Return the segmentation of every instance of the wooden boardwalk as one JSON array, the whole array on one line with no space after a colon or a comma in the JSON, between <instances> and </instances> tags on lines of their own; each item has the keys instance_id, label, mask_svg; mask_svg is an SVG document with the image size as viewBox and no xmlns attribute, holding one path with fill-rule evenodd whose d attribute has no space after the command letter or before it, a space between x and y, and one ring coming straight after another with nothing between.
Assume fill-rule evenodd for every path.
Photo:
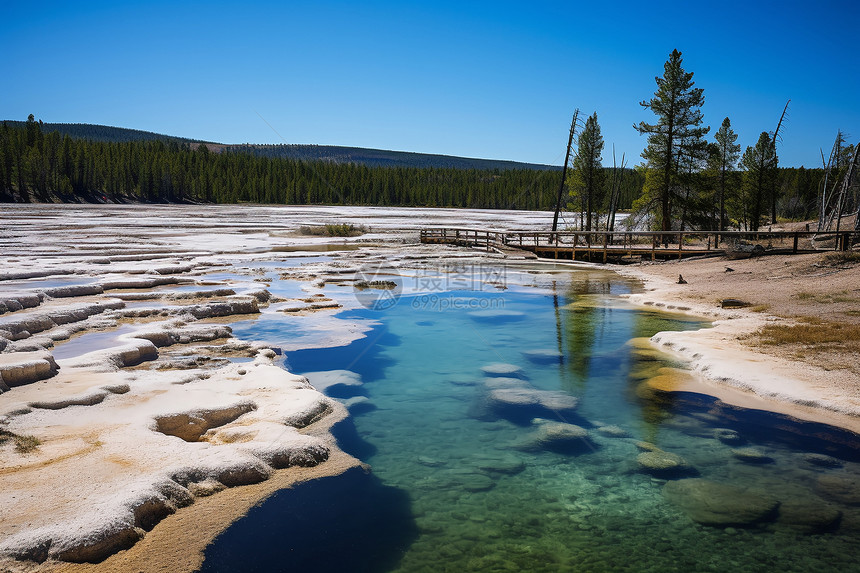
<instances>
[{"instance_id":1,"label":"wooden boardwalk","mask_svg":"<svg viewBox=\"0 0 860 573\"><path fill-rule=\"evenodd\" d=\"M595 262L631 262L725 255L732 259L767 254L792 254L842 250L850 250L852 243L860 237L857 232L847 231L820 233L809 231L716 232L712 231L659 232L549 231L503 231L461 228L444 227L422 229L420 235L421 243L451 244L509 253L513 250L528 251L541 258L580 260Z\"/></svg>"}]
</instances>

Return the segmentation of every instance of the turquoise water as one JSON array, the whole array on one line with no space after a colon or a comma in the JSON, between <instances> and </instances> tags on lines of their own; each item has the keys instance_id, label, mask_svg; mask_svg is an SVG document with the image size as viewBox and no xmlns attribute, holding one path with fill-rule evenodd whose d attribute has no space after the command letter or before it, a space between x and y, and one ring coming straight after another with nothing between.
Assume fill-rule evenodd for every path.
<instances>
[{"instance_id":1,"label":"turquoise water","mask_svg":"<svg viewBox=\"0 0 860 573\"><path fill-rule=\"evenodd\" d=\"M228 529L208 550L204 571L288 571L294 563L308 563L314 571L855 571L860 547L860 444L855 434L762 412L731 407L702 395L653 392L643 382L676 366L628 342L664 330L696 329L705 326L687 317L630 309L617 297L632 287L614 274L566 270L541 279L541 287L428 292L403 297L390 309L350 311L338 315L346 321L371 320L378 324L365 338L346 347L289 352L285 360L293 373L347 368L362 376L361 388L332 387L329 394L344 401L363 395L351 419L336 429L342 447L372 466L372 476L349 475L281 492ZM491 391L506 386L580 399L574 410L563 399L546 406L500 407ZM639 459L648 449L683 458L675 468L644 468ZM551 423L575 424L588 434L561 442L549 439ZM310 543L305 520L296 518L295 507L320 508L311 521L327 543ZM243 325L242 337L277 338L275 318L266 317L257 333L252 323ZM481 368L506 363L509 376L485 376Z\"/></svg>"}]
</instances>

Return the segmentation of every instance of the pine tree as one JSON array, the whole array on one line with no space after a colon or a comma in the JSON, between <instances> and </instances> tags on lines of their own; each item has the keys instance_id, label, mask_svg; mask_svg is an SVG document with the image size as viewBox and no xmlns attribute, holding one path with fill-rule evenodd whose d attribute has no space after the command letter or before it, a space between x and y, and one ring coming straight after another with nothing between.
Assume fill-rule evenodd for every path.
<instances>
[{"instance_id":1,"label":"pine tree","mask_svg":"<svg viewBox=\"0 0 860 573\"><path fill-rule=\"evenodd\" d=\"M717 146L717 153L715 157L719 173L718 195L719 207L719 231L725 231L726 215L725 204L727 192L730 192L730 174L734 170L740 156L741 146L736 143L738 135L731 128L730 118L726 117L723 121L720 128L715 134L715 138Z\"/></svg>"},{"instance_id":2,"label":"pine tree","mask_svg":"<svg viewBox=\"0 0 860 573\"><path fill-rule=\"evenodd\" d=\"M580 226L587 231L596 230L597 224L592 224L593 215L602 205L604 192L604 173L601 156L604 144L596 112L587 119L583 130L578 137L578 143L577 154L573 162L574 174L571 183L571 195L579 198L581 206L581 212L584 218L580 217Z\"/></svg>"},{"instance_id":3,"label":"pine tree","mask_svg":"<svg viewBox=\"0 0 860 573\"><path fill-rule=\"evenodd\" d=\"M658 88L651 100L640 102L641 106L650 110L658 117L655 124L642 123L633 126L639 133L648 135L648 145L641 154L650 170L655 172L646 194L637 205L650 211L656 207L661 231L671 231L672 224L673 199L677 199L679 188L679 159L701 157L705 144L703 137L711 128L701 126L703 119L701 108L704 102L703 89L693 87L692 72L685 72L682 66L681 52L674 49L664 67L664 76L655 78Z\"/></svg>"},{"instance_id":4,"label":"pine tree","mask_svg":"<svg viewBox=\"0 0 860 573\"><path fill-rule=\"evenodd\" d=\"M774 165L774 149L770 134L766 132L762 132L755 147L747 147L742 157L741 164L744 169L743 183L745 188L749 211L749 230L757 231L764 214L766 195L773 177Z\"/></svg>"}]
</instances>

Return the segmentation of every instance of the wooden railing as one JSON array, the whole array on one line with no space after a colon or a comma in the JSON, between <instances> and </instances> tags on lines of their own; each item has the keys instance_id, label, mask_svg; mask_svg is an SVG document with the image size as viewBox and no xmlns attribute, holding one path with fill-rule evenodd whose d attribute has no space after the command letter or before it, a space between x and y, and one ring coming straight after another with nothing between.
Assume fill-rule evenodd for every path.
<instances>
[{"instance_id":1,"label":"wooden railing","mask_svg":"<svg viewBox=\"0 0 860 573\"><path fill-rule=\"evenodd\" d=\"M421 229L421 241L427 243L443 243L491 249L517 248L533 252L541 257L596 260L622 257L679 258L694 256L714 256L726 254L741 256L770 253L804 253L821 251L850 250L852 243L860 238L860 234L853 231L819 233L811 231L725 231L617 232L595 231L505 231L481 229L441 227Z\"/></svg>"}]
</instances>

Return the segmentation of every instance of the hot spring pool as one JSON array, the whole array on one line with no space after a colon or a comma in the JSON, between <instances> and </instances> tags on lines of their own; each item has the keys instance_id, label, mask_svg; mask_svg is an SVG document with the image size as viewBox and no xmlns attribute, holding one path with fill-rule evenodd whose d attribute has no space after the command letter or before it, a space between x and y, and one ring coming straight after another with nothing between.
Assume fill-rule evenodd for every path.
<instances>
[{"instance_id":1,"label":"hot spring pool","mask_svg":"<svg viewBox=\"0 0 860 573\"><path fill-rule=\"evenodd\" d=\"M331 385L328 394L349 404L353 416L335 429L341 447L373 467L370 475L357 470L281 491L229 528L208 549L202 571L684 571L856 571L860 544L860 448L856 434L765 412L731 407L703 395L654 392L642 383L677 366L629 342L665 330L697 329L707 326L693 318L630 308L618 296L632 287L616 274L590 271L563 271L539 289L516 285L406 292L390 309L341 311L339 318L376 324L365 338L343 347L288 352L285 363L293 373L348 370L360 375L361 385ZM236 330L238 336L278 343L271 316L260 333L251 322Z\"/></svg>"}]
</instances>

